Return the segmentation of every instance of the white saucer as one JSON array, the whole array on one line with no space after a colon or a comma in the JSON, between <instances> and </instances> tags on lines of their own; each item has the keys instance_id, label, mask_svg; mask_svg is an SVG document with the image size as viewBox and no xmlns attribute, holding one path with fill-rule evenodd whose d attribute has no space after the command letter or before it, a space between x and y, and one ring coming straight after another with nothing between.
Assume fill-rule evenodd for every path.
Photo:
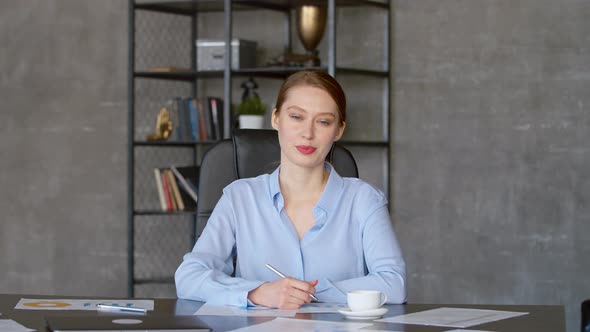
<instances>
[{"instance_id":1,"label":"white saucer","mask_svg":"<svg viewBox=\"0 0 590 332\"><path fill-rule=\"evenodd\" d=\"M338 310L341 314L345 316L349 319L364 320L372 320L380 318L389 310L386 308L380 308L362 311L352 311L348 308L342 310Z\"/></svg>"}]
</instances>

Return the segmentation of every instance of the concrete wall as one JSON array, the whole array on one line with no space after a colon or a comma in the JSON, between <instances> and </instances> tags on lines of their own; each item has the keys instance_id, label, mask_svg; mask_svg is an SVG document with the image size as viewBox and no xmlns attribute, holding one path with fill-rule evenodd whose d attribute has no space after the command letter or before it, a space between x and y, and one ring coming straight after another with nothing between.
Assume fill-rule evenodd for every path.
<instances>
[{"instance_id":1,"label":"concrete wall","mask_svg":"<svg viewBox=\"0 0 590 332\"><path fill-rule=\"evenodd\" d=\"M393 171L391 184L395 224L408 261L410 302L467 303L501 303L566 304L569 331L577 331L579 301L590 296L589 265L590 242L584 241L590 234L588 148L590 60L590 4L585 0L395 0L394 44ZM126 142L127 1L83 1L79 0L27 1L0 1L0 94L2 117L0 128L0 272L0 293L122 296L126 295Z\"/></svg>"},{"instance_id":2,"label":"concrete wall","mask_svg":"<svg viewBox=\"0 0 590 332\"><path fill-rule=\"evenodd\" d=\"M25 0L0 1L0 99L1 103L0 144L0 292L7 293L94 295L124 295L126 290L126 135L127 1Z\"/></svg>"},{"instance_id":3,"label":"concrete wall","mask_svg":"<svg viewBox=\"0 0 590 332\"><path fill-rule=\"evenodd\" d=\"M583 0L550 1L546 0L395 0L395 73L393 205L397 228L408 261L410 301L444 303L563 304L567 306L568 331L579 330L579 307L582 299L590 297L590 240L590 156L588 147L590 112L590 2Z\"/></svg>"}]
</instances>

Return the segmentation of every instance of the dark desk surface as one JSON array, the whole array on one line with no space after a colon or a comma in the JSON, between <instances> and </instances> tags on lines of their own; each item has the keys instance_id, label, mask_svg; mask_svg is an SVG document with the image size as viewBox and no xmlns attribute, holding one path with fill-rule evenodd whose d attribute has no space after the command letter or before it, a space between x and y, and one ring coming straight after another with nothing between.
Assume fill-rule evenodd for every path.
<instances>
[{"instance_id":1,"label":"dark desk surface","mask_svg":"<svg viewBox=\"0 0 590 332\"><path fill-rule=\"evenodd\" d=\"M393 316L442 307L454 307L529 312L528 315L492 322L471 327L472 329L507 332L521 332L525 331L546 332L556 332L565 331L564 306L532 305L461 305L407 304L405 305L386 305L389 310L385 317ZM94 297L51 296L12 294L0 294L0 319L12 319L29 328L34 328L41 332L47 331L45 326L44 317L52 315L75 315L94 316L107 315L107 313L92 311L60 311L38 310L15 310L14 307L21 298L54 298L71 299L78 298L91 299ZM147 315L191 315L201 306L202 302L172 299L154 299L154 311L150 311ZM215 331L227 331L254 324L274 319L274 317L258 317L198 316L204 321ZM373 322L373 326L366 328L366 330L374 329L413 332L438 332L451 330L453 328L415 325L409 325ZM295 318L337 321L346 320L341 314L297 314ZM367 322L365 321L351 321L355 322Z\"/></svg>"}]
</instances>

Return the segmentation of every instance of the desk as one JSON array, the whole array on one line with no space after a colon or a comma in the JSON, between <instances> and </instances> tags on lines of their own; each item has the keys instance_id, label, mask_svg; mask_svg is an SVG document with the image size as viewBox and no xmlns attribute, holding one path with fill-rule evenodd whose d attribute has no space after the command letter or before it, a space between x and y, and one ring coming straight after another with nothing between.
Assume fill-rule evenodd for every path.
<instances>
[{"instance_id":1,"label":"desk","mask_svg":"<svg viewBox=\"0 0 590 332\"><path fill-rule=\"evenodd\" d=\"M405 305L386 305L389 310L385 317L393 316L442 307L454 307L529 312L528 315L521 316L475 326L471 329L507 332L524 332L528 331L543 332L565 332L564 306L530 305L445 305L423 304L407 304ZM107 315L103 312L91 311L54 311L32 310L14 310L16 303L22 298L79 298L81 297L8 294L0 294L0 319L12 319L27 327L36 329L40 332L46 332L44 317L51 315L81 315L92 316ZM150 311L148 315L191 315L201 306L203 302L173 299L154 299L154 311ZM274 317L238 317L198 316L204 321L215 331L226 331L270 320ZM451 328L383 323L375 322L373 326L367 329L375 329L414 332L440 332L453 329ZM343 316L339 314L298 314L295 318L337 321L344 320ZM80 298L91 299L89 296Z\"/></svg>"}]
</instances>

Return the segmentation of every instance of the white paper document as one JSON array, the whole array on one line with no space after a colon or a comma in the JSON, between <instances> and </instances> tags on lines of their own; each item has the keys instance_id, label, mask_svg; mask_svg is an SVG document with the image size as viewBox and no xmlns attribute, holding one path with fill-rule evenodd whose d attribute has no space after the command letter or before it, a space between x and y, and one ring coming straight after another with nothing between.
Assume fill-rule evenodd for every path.
<instances>
[{"instance_id":1,"label":"white paper document","mask_svg":"<svg viewBox=\"0 0 590 332\"><path fill-rule=\"evenodd\" d=\"M451 330L444 331L446 332L495 332L493 331L483 330L479 330L463 329L455 329Z\"/></svg>"},{"instance_id":2,"label":"white paper document","mask_svg":"<svg viewBox=\"0 0 590 332\"><path fill-rule=\"evenodd\" d=\"M196 315L226 316L261 316L284 317L293 317L298 312L295 310L286 310L274 309L263 307L253 307L248 309L231 306L224 306L210 305L205 303L193 314Z\"/></svg>"},{"instance_id":3,"label":"white paper document","mask_svg":"<svg viewBox=\"0 0 590 332\"><path fill-rule=\"evenodd\" d=\"M449 327L464 328L490 322L528 314L527 312L516 312L492 310L457 308L450 308L445 307L414 313L381 319L375 321L382 322L409 324L442 326Z\"/></svg>"},{"instance_id":4,"label":"white paper document","mask_svg":"<svg viewBox=\"0 0 590 332\"><path fill-rule=\"evenodd\" d=\"M0 331L5 332L20 332L37 331L34 329L30 329L11 319L0 319Z\"/></svg>"},{"instance_id":5,"label":"white paper document","mask_svg":"<svg viewBox=\"0 0 590 332\"><path fill-rule=\"evenodd\" d=\"M310 303L302 306L297 312L300 313L338 313L339 310L343 310L348 308L346 304L336 303Z\"/></svg>"},{"instance_id":6,"label":"white paper document","mask_svg":"<svg viewBox=\"0 0 590 332\"><path fill-rule=\"evenodd\" d=\"M358 331L361 329L372 325L372 323L359 323L327 321L307 320L280 317L270 321L255 325L237 329L232 331L239 332L274 332L279 331L283 332L296 331L333 332L349 332Z\"/></svg>"},{"instance_id":7,"label":"white paper document","mask_svg":"<svg viewBox=\"0 0 590 332\"><path fill-rule=\"evenodd\" d=\"M78 299L37 299L21 298L15 307L15 309L28 310L97 310L97 304L105 304L131 308L143 308L147 310L153 310L154 306L154 300L122 300L104 299L100 300L92 299L94 300Z\"/></svg>"},{"instance_id":8,"label":"white paper document","mask_svg":"<svg viewBox=\"0 0 590 332\"><path fill-rule=\"evenodd\" d=\"M340 310L345 309L347 305L336 303L313 303L304 305L298 310L287 310L270 308L261 306L244 308L229 306L224 306L210 305L205 302L195 313L195 315L229 316L260 316L283 317L292 317L299 313L336 313Z\"/></svg>"}]
</instances>

